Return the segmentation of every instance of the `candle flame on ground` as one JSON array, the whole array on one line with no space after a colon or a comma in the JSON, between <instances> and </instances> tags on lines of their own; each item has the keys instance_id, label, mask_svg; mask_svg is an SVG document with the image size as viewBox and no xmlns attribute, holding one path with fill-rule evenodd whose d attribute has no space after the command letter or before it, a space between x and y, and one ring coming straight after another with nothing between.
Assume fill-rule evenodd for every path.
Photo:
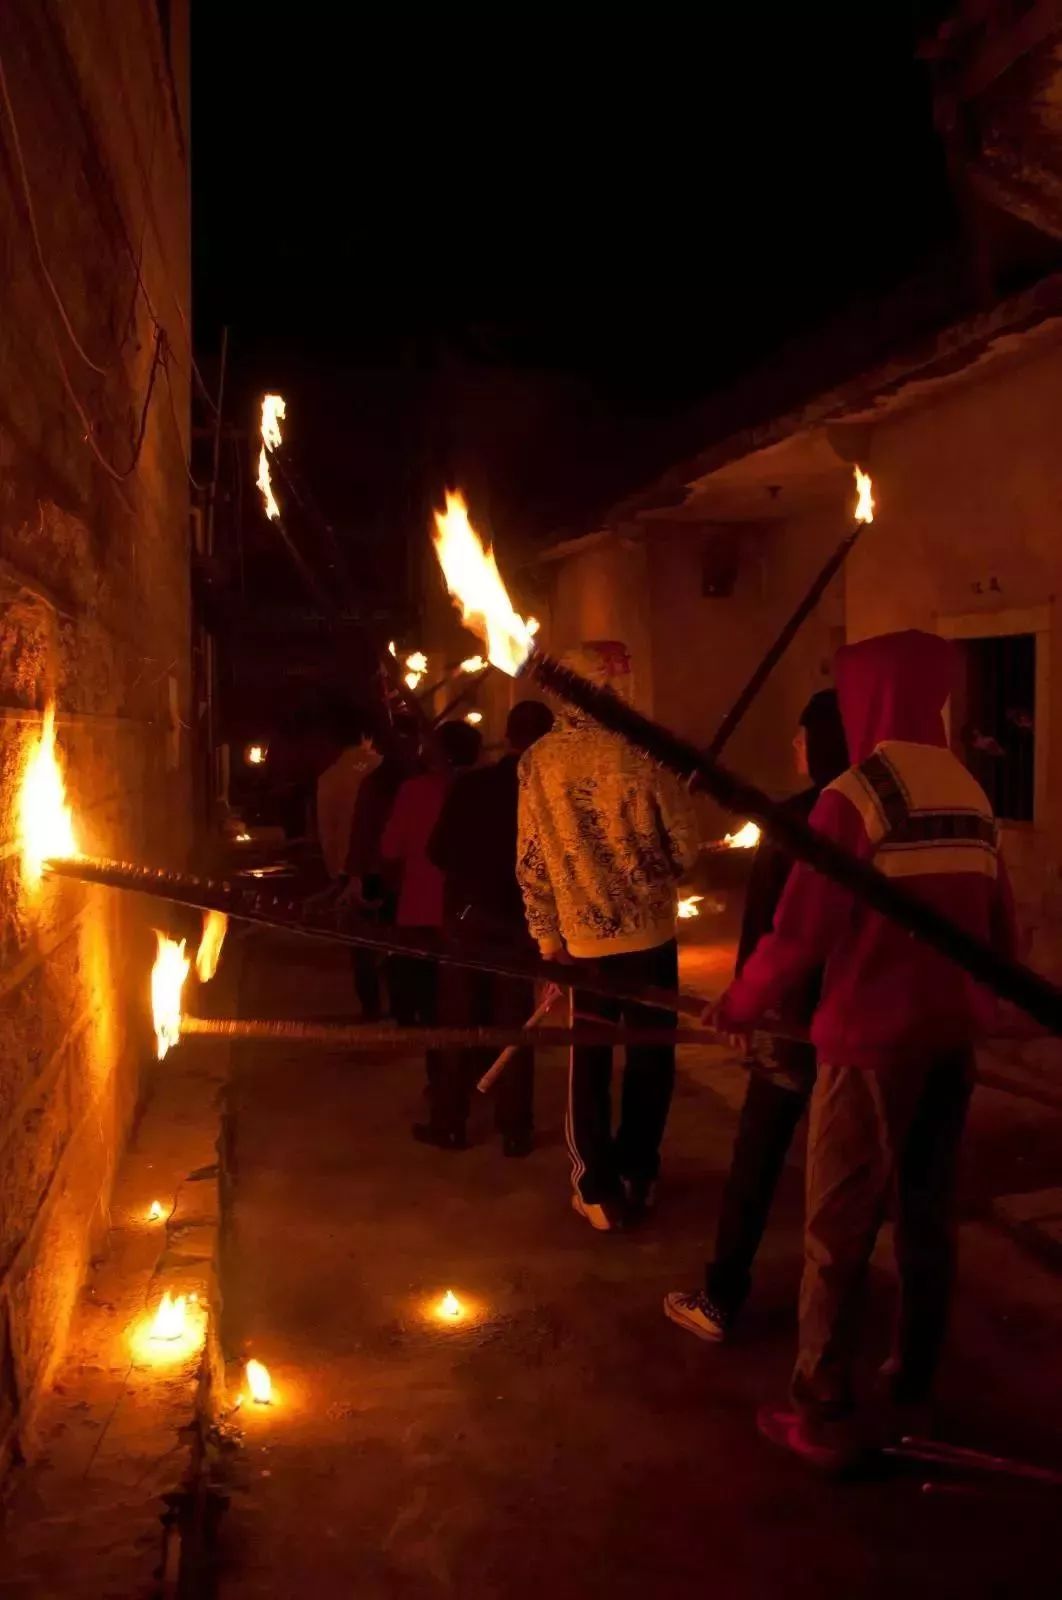
<instances>
[{"instance_id":1,"label":"candle flame on ground","mask_svg":"<svg viewBox=\"0 0 1062 1600\"><path fill-rule=\"evenodd\" d=\"M51 858L71 858L79 854L74 832L71 810L66 801L64 777L55 742L55 705L51 703L44 709L40 737L23 773L19 798L19 831L25 879L35 888L40 882L45 862Z\"/></svg>"},{"instance_id":2,"label":"candle flame on ground","mask_svg":"<svg viewBox=\"0 0 1062 1600\"><path fill-rule=\"evenodd\" d=\"M453 1291L448 1289L442 1297L438 1306L438 1315L444 1320L455 1320L461 1317L462 1311L461 1303Z\"/></svg>"},{"instance_id":3,"label":"candle flame on ground","mask_svg":"<svg viewBox=\"0 0 1062 1600\"><path fill-rule=\"evenodd\" d=\"M723 841L724 846L733 849L752 849L758 845L761 835L761 830L758 825L751 821L747 821L735 834L727 834Z\"/></svg>"},{"instance_id":4,"label":"candle flame on ground","mask_svg":"<svg viewBox=\"0 0 1062 1600\"><path fill-rule=\"evenodd\" d=\"M511 676L515 676L526 660L532 645L532 633L524 619L514 611L491 549L486 548L471 523L463 495L447 490L445 510L434 512L435 528L433 541L448 589L461 610L464 624L486 641L488 661Z\"/></svg>"},{"instance_id":5,"label":"candle flame on ground","mask_svg":"<svg viewBox=\"0 0 1062 1600\"><path fill-rule=\"evenodd\" d=\"M167 1290L163 1295L150 1328L150 1336L152 1340L169 1342L179 1339L187 1333L187 1296L183 1295L173 1297Z\"/></svg>"},{"instance_id":6,"label":"candle flame on ground","mask_svg":"<svg viewBox=\"0 0 1062 1600\"><path fill-rule=\"evenodd\" d=\"M684 898L679 899L677 906L677 917L681 920L688 920L700 916L699 905L703 898L701 894L693 894Z\"/></svg>"},{"instance_id":7,"label":"candle flame on ground","mask_svg":"<svg viewBox=\"0 0 1062 1600\"><path fill-rule=\"evenodd\" d=\"M153 1222L162 1220L164 1216L164 1211L161 1202L157 1200L152 1202L148 1212L148 1220Z\"/></svg>"},{"instance_id":8,"label":"candle flame on ground","mask_svg":"<svg viewBox=\"0 0 1062 1600\"><path fill-rule=\"evenodd\" d=\"M266 1366L254 1358L247 1360L245 1371L248 1389L252 1401L258 1404L267 1405L272 1403L272 1383L271 1376Z\"/></svg>"},{"instance_id":9,"label":"candle flame on ground","mask_svg":"<svg viewBox=\"0 0 1062 1600\"><path fill-rule=\"evenodd\" d=\"M228 918L225 913L215 910L206 910L203 915L203 925L201 938L195 960L197 976L201 983L208 983L216 973L228 926Z\"/></svg>"},{"instance_id":10,"label":"candle flame on ground","mask_svg":"<svg viewBox=\"0 0 1062 1600\"><path fill-rule=\"evenodd\" d=\"M192 964L185 953L185 941L176 942L156 930L158 949L151 976L151 991L153 1022L156 1035L158 1060L162 1060L180 1038L182 990Z\"/></svg>"},{"instance_id":11,"label":"candle flame on ground","mask_svg":"<svg viewBox=\"0 0 1062 1600\"><path fill-rule=\"evenodd\" d=\"M872 495L873 485L870 475L863 472L859 466L855 464L854 475L857 491L857 501L854 513L854 518L856 522L867 524L874 522L875 503Z\"/></svg>"},{"instance_id":12,"label":"candle flame on ground","mask_svg":"<svg viewBox=\"0 0 1062 1600\"><path fill-rule=\"evenodd\" d=\"M267 750L265 746L260 744L252 744L247 747L246 754L246 760L249 765L261 765L265 763L267 754Z\"/></svg>"}]
</instances>

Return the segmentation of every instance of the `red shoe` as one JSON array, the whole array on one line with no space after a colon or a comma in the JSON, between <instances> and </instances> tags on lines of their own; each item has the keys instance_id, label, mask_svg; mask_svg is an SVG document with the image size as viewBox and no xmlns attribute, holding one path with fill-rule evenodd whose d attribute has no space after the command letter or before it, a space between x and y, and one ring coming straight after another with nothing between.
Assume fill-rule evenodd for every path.
<instances>
[{"instance_id":1,"label":"red shoe","mask_svg":"<svg viewBox=\"0 0 1062 1600\"><path fill-rule=\"evenodd\" d=\"M840 1474L852 1469L860 1459L862 1452L848 1427L843 1424L822 1424L812 1427L801 1413L781 1407L760 1407L757 1417L758 1431L772 1443L788 1450L820 1472Z\"/></svg>"}]
</instances>

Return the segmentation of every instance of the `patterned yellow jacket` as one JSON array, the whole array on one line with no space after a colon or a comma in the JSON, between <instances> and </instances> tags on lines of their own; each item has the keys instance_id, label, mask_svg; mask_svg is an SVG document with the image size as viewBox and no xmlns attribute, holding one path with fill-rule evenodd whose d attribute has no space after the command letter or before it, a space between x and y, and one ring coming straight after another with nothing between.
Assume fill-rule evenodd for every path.
<instances>
[{"instance_id":1,"label":"patterned yellow jacket","mask_svg":"<svg viewBox=\"0 0 1062 1600\"><path fill-rule=\"evenodd\" d=\"M557 953L563 942L574 957L592 958L655 948L675 936L676 886L695 861L700 847L694 806L680 784L618 738L581 713L569 713L520 759L517 870L529 928L545 957Z\"/></svg>"}]
</instances>

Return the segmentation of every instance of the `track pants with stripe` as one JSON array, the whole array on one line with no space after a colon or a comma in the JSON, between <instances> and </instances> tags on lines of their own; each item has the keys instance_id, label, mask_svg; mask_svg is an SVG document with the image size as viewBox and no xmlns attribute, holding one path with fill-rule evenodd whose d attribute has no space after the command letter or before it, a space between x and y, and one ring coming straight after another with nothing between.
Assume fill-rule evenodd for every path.
<instances>
[{"instance_id":1,"label":"track pants with stripe","mask_svg":"<svg viewBox=\"0 0 1062 1600\"><path fill-rule=\"evenodd\" d=\"M573 1184L587 1203L598 1203L620 1195L622 1178L648 1183L656 1179L660 1163L659 1153L674 1086L675 1056L674 1046L627 1047L618 1127L613 1134L612 1080L613 1052L609 1046L575 1047L571 1053L566 1134L572 1161ZM611 980L634 987L646 984L674 991L678 978L677 944L672 940L653 949L604 957L592 964ZM597 1017L639 1028L675 1027L675 1014L635 1003L625 1004L575 989L575 1011L578 1017Z\"/></svg>"}]
</instances>

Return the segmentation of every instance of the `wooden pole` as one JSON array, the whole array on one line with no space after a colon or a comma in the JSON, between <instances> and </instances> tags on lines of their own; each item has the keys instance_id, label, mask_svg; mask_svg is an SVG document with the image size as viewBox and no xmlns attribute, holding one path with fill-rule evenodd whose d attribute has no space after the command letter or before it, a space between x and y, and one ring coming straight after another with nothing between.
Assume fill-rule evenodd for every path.
<instances>
[{"instance_id":1,"label":"wooden pole","mask_svg":"<svg viewBox=\"0 0 1062 1600\"><path fill-rule=\"evenodd\" d=\"M707 757L714 760L720 755L773 670L845 561L866 524L858 521L852 529L839 543L774 641L768 649L719 725L707 748Z\"/></svg>"}]
</instances>

